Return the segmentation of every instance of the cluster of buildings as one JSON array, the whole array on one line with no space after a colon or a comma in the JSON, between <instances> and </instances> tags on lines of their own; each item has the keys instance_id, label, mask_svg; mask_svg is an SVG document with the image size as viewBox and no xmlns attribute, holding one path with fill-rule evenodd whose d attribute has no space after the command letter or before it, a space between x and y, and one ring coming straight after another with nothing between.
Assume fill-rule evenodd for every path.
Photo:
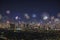
<instances>
[{"instance_id":1,"label":"cluster of buildings","mask_svg":"<svg viewBox=\"0 0 60 40\"><path fill-rule=\"evenodd\" d=\"M22 31L28 30L26 31L31 30L32 32L32 30L36 31L43 30L60 30L60 20L56 19L56 20L45 22L47 21L46 19L44 23L36 22L32 22L28 23L21 21L23 22L8 22L10 21L2 22L0 24L0 28L2 29L15 30L24 30Z\"/></svg>"},{"instance_id":2,"label":"cluster of buildings","mask_svg":"<svg viewBox=\"0 0 60 40\"><path fill-rule=\"evenodd\" d=\"M47 16L43 17L43 21L38 22L35 18L33 21L29 21L27 18L28 21L27 22L21 21L16 21L12 20L14 21L9 21L8 18L5 22L1 22L1 18L2 18L0 15L0 29L15 30L20 30L27 31L25 30L30 31L34 30L33 31L46 30L60 30L60 18L54 18L54 16L53 16L49 18Z\"/></svg>"}]
</instances>

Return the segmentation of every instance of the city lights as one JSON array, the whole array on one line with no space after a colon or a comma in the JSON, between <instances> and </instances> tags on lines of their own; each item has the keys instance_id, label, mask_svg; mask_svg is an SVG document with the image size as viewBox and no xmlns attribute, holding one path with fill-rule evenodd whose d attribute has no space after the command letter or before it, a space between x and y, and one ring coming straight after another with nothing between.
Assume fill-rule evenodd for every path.
<instances>
[{"instance_id":1,"label":"city lights","mask_svg":"<svg viewBox=\"0 0 60 40\"><path fill-rule=\"evenodd\" d=\"M60 0L0 0L0 40L60 40Z\"/></svg>"},{"instance_id":2,"label":"city lights","mask_svg":"<svg viewBox=\"0 0 60 40\"><path fill-rule=\"evenodd\" d=\"M6 20L3 20L3 22L1 22L3 27L2 28L9 28L10 27L10 23L15 25L16 28L15 28L16 30L26 30L26 29L31 29L30 26L35 30L34 28L37 28L37 31L39 28L42 28L43 31L43 27L44 29L47 30L47 29L49 30L48 27L50 27L50 29L55 30L57 27L56 25L58 25L58 27L60 27L59 24L60 24L60 18L59 17L55 17L55 16L49 16L49 14L46 13L39 17L39 16L37 16L37 14L32 14L32 15L30 15L28 13L25 13L23 16L20 16L18 15L17 16L15 15L14 19L15 18L15 20L11 20L11 22L9 21L10 19L7 15L2 17L2 15L0 15L0 20L2 20L2 19L6 19ZM9 9L7 13L9 14L10 12L9 12ZM33 19L32 20L30 16L32 16ZM36 19L38 17L39 19ZM40 19L40 17L43 19ZM27 28L27 26L29 27ZM44 26L46 27L44 28ZM0 24L1 27L1 24ZM12 19L12 17L11 18ZM3 18L1 19L1 18ZM23 19L23 18L25 18ZM17 20L15 21L15 20ZM22 20L20 21L20 20ZM25 21L25 20L27 20ZM4 22L4 21L6 21ZM7 26L9 26L7 27ZM56 26L56 28L55 27ZM58 16L59 16L59 15ZM20 18L21 17L21 18ZM24 21L23 21L24 20ZM14 22L13 22L14 21ZM26 29L25 29L26 28ZM55 29L54 28L55 28Z\"/></svg>"}]
</instances>

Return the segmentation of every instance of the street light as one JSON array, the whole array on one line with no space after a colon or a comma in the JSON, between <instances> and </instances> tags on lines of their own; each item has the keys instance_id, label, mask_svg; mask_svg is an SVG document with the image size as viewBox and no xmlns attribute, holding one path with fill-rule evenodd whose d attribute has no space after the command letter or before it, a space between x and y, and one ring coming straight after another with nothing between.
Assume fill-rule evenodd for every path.
<instances>
[{"instance_id":1,"label":"street light","mask_svg":"<svg viewBox=\"0 0 60 40\"><path fill-rule=\"evenodd\" d=\"M6 13L9 14L10 14L10 10L7 10Z\"/></svg>"},{"instance_id":2,"label":"street light","mask_svg":"<svg viewBox=\"0 0 60 40\"><path fill-rule=\"evenodd\" d=\"M15 17L16 21L19 17L17 16Z\"/></svg>"},{"instance_id":3,"label":"street light","mask_svg":"<svg viewBox=\"0 0 60 40\"><path fill-rule=\"evenodd\" d=\"M30 19L29 15L27 13L25 14L24 15L26 19Z\"/></svg>"},{"instance_id":4,"label":"street light","mask_svg":"<svg viewBox=\"0 0 60 40\"><path fill-rule=\"evenodd\" d=\"M44 16L43 19L43 20L47 20L48 18L48 16Z\"/></svg>"},{"instance_id":5,"label":"street light","mask_svg":"<svg viewBox=\"0 0 60 40\"><path fill-rule=\"evenodd\" d=\"M44 12L42 16L43 18L43 20L47 20L49 18L49 14L46 12Z\"/></svg>"},{"instance_id":6,"label":"street light","mask_svg":"<svg viewBox=\"0 0 60 40\"><path fill-rule=\"evenodd\" d=\"M33 14L32 17L35 18L36 16L36 14Z\"/></svg>"},{"instance_id":7,"label":"street light","mask_svg":"<svg viewBox=\"0 0 60 40\"><path fill-rule=\"evenodd\" d=\"M32 20L36 23L37 22L36 17L37 17L36 14L32 14L32 18L34 18Z\"/></svg>"}]
</instances>

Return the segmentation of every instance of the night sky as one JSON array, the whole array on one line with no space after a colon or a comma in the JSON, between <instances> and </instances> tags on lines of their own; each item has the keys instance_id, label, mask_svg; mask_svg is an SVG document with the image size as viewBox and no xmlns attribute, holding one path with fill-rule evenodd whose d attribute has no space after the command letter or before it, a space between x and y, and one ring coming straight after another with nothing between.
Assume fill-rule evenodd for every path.
<instances>
[{"instance_id":1,"label":"night sky","mask_svg":"<svg viewBox=\"0 0 60 40\"><path fill-rule=\"evenodd\" d=\"M45 0L47 1L41 0L43 1L36 1L38 0L33 1L29 0L30 1L25 0L27 1L23 0L22 1L12 0L8 0L10 1L6 0L0 0L0 14L4 15L2 16L7 15L6 12L6 10L10 10L10 14L7 16L13 17L18 15L19 16L23 18L24 14L27 13L28 13L30 17L32 14L36 14L38 19L40 16L41 18L41 15L45 12L52 16L56 16L58 12L59 14L60 10L60 1L56 0L50 1Z\"/></svg>"}]
</instances>

